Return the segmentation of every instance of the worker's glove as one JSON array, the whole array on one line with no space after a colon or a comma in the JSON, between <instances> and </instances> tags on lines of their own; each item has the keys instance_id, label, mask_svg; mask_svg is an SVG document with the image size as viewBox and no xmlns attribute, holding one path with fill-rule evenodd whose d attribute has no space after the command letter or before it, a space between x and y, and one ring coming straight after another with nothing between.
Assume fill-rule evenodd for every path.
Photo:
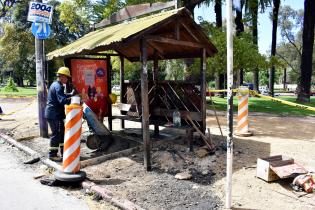
<instances>
[{"instance_id":1,"label":"worker's glove","mask_svg":"<svg viewBox=\"0 0 315 210\"><path fill-rule=\"evenodd\" d=\"M79 93L75 90L77 89L73 89L70 93L67 93L67 96L74 96L78 94Z\"/></svg>"}]
</instances>

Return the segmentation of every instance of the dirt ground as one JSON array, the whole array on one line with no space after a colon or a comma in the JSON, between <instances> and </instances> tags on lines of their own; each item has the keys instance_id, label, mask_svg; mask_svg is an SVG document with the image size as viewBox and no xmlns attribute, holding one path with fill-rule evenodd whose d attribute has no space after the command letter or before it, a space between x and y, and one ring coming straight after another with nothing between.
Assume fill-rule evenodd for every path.
<instances>
[{"instance_id":1,"label":"dirt ground","mask_svg":"<svg viewBox=\"0 0 315 210\"><path fill-rule=\"evenodd\" d=\"M175 140L153 141L152 150L152 172L146 172L143 167L143 153L139 152L126 157L116 158L97 165L84 168L91 180L105 187L119 196L126 198L147 209L224 209L225 197L225 187L226 153L223 146L219 146L216 153L199 159L194 152L188 152L183 133L173 130L164 129L160 132L170 135L178 136ZM233 187L232 199L234 209L315 209L315 195L293 192L289 185L292 180L284 180L268 183L255 177L256 173L256 162L258 157L265 157L273 155L283 155L294 158L298 162L310 170L315 170L315 155L314 151L315 135L315 117L288 117L260 114L252 114L250 118L250 130L254 132L254 136L234 138ZM48 145L48 139L36 138L38 129L36 100L28 99L0 99L0 105L6 113L17 111L10 116L2 116L0 122L0 131L8 134L44 154ZM224 145L224 140L221 136L214 116L210 114L207 118L207 125L210 129L214 141L219 145ZM176 173L186 171L192 173L192 179L187 181L174 179ZM125 124L129 132L135 136L141 124L129 122ZM219 120L225 134L226 128L226 119L225 115L220 115ZM114 123L114 130L120 130L118 119ZM195 152L198 148L198 135L195 135Z\"/></svg>"}]
</instances>

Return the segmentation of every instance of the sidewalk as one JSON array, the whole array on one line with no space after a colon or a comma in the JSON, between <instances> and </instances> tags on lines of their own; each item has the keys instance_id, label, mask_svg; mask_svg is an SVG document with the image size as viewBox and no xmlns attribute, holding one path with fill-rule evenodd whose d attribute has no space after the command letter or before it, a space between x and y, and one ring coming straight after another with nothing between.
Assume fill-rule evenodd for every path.
<instances>
[{"instance_id":1,"label":"sidewalk","mask_svg":"<svg viewBox=\"0 0 315 210\"><path fill-rule=\"evenodd\" d=\"M70 210L74 209L79 210L88 210L89 208L85 202L71 195L67 191L60 188L53 188L41 185L39 181L31 178L36 175L32 169L27 166L22 165L20 162L12 152L13 148L5 144L0 144L0 172L1 176L0 189L0 209L22 210L49 209L57 209Z\"/></svg>"}]
</instances>

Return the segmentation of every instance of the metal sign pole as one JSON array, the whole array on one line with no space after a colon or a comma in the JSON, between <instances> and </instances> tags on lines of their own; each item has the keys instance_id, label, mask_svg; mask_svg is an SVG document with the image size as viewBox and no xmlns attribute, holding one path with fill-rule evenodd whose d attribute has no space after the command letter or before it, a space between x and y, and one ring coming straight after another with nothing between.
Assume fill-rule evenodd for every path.
<instances>
[{"instance_id":1,"label":"metal sign pole","mask_svg":"<svg viewBox=\"0 0 315 210\"><path fill-rule=\"evenodd\" d=\"M44 57L44 53L43 40L41 40L35 37L35 46L36 66L36 76L37 92L38 106L39 126L40 131L39 133L41 137L48 137L48 128L47 121L44 116L45 108L47 100L46 87L45 89L44 72L45 66ZM37 2L42 2L42 0L37 0Z\"/></svg>"},{"instance_id":2,"label":"metal sign pole","mask_svg":"<svg viewBox=\"0 0 315 210\"><path fill-rule=\"evenodd\" d=\"M233 161L233 94L232 90L233 84L233 41L232 10L232 0L227 0L226 3L227 25L227 83L228 81L227 88L227 122L228 126L227 145L227 170L226 174L227 174L226 197L226 209L230 209L232 205L232 173L233 167L232 169Z\"/></svg>"}]
</instances>

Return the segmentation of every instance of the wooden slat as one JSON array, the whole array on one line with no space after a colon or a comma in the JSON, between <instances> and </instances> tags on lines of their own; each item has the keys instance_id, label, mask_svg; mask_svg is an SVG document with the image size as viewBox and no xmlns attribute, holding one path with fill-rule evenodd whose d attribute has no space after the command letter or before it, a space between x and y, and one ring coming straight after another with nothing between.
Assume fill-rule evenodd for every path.
<instances>
[{"instance_id":1,"label":"wooden slat","mask_svg":"<svg viewBox=\"0 0 315 210\"><path fill-rule=\"evenodd\" d=\"M153 80L155 84L156 85L158 81L158 54L155 50L154 54L153 69Z\"/></svg>"},{"instance_id":2,"label":"wooden slat","mask_svg":"<svg viewBox=\"0 0 315 210\"><path fill-rule=\"evenodd\" d=\"M152 110L152 116L162 116L162 117L166 116L172 118L175 110L172 110L160 108L156 108ZM196 121L200 121L202 120L202 116L201 113L197 112L183 111L179 110L180 113L183 118L185 118L184 116L190 115L191 119Z\"/></svg>"},{"instance_id":3,"label":"wooden slat","mask_svg":"<svg viewBox=\"0 0 315 210\"><path fill-rule=\"evenodd\" d=\"M131 121L138 122L142 122L142 119L138 117L133 117L125 115L120 115L118 116L113 116L113 119L118 119Z\"/></svg>"},{"instance_id":4,"label":"wooden slat","mask_svg":"<svg viewBox=\"0 0 315 210\"><path fill-rule=\"evenodd\" d=\"M204 134L203 132L199 130L199 129L195 124L189 115L186 116L186 117L196 130L200 135L202 139L203 139L205 143L208 147L210 151L214 149L215 147L210 140L210 138L208 141L208 139Z\"/></svg>"}]
</instances>

